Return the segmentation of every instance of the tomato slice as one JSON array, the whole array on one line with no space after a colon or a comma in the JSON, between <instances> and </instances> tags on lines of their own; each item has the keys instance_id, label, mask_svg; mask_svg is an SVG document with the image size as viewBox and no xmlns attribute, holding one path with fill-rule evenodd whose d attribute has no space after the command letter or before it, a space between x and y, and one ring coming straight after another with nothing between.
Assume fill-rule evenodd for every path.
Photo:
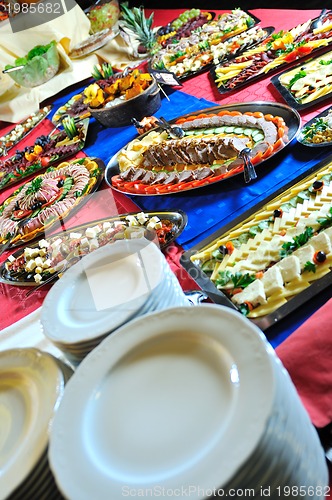
<instances>
[{"instance_id":1,"label":"tomato slice","mask_svg":"<svg viewBox=\"0 0 332 500\"><path fill-rule=\"evenodd\" d=\"M17 210L13 211L12 218L16 220L23 219L31 215L32 214L32 210L27 210L19 209L21 210Z\"/></svg>"},{"instance_id":2,"label":"tomato slice","mask_svg":"<svg viewBox=\"0 0 332 500\"><path fill-rule=\"evenodd\" d=\"M50 162L50 158L48 157L44 157L40 158L40 161L41 165L43 168L48 166L49 162Z\"/></svg>"}]
</instances>

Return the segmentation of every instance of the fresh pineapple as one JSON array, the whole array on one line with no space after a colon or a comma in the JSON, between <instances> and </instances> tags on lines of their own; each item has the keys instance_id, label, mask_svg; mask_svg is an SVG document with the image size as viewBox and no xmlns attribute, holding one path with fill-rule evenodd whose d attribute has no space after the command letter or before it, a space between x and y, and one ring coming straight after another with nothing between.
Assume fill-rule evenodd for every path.
<instances>
[{"instance_id":1,"label":"fresh pineapple","mask_svg":"<svg viewBox=\"0 0 332 500\"><path fill-rule=\"evenodd\" d=\"M138 51L141 52L144 47L144 53L150 50L156 42L156 37L152 29L153 17L154 17L153 12L148 19L145 16L145 12L143 7L134 7L129 10L128 2L120 3L121 11L121 15L119 23L121 27L134 36L139 43L139 47Z\"/></svg>"}]
</instances>

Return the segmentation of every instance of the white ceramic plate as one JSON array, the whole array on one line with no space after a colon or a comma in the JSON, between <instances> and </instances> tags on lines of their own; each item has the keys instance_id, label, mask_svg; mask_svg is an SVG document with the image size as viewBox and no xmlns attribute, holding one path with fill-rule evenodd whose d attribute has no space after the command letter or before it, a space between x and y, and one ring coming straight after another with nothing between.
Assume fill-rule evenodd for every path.
<instances>
[{"instance_id":1,"label":"white ceramic plate","mask_svg":"<svg viewBox=\"0 0 332 500\"><path fill-rule=\"evenodd\" d=\"M151 292L160 282L162 278L164 257L156 245L143 237L138 240L123 240L100 248L85 257L65 272L63 277L55 284L47 295L42 307L41 320L44 333L50 340L64 344L75 344L92 340L112 331L133 317L145 303Z\"/></svg>"},{"instance_id":2,"label":"white ceramic plate","mask_svg":"<svg viewBox=\"0 0 332 500\"><path fill-rule=\"evenodd\" d=\"M181 491L191 485L199 485L200 489L193 492L191 498L205 498L204 491L222 486L233 477L254 451L264 432L273 406L275 379L266 341L261 332L238 312L220 306L205 305L194 308L173 308L137 319L127 324L107 338L85 358L67 385L65 394L54 421L50 438L49 460L58 485L66 497L72 500L107 499L112 491L112 500L122 500L124 495L157 487Z\"/></svg>"},{"instance_id":3,"label":"white ceramic plate","mask_svg":"<svg viewBox=\"0 0 332 500\"><path fill-rule=\"evenodd\" d=\"M37 464L47 447L49 426L55 410L64 391L64 377L55 359L50 355L35 349L14 349L0 352L0 485L1 497L5 498L19 486Z\"/></svg>"}]
</instances>

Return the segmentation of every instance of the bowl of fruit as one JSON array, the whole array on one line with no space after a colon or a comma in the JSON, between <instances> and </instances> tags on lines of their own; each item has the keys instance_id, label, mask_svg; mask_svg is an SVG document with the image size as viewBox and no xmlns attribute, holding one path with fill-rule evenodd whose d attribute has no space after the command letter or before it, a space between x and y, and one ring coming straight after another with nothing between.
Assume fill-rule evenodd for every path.
<instances>
[{"instance_id":1,"label":"bowl of fruit","mask_svg":"<svg viewBox=\"0 0 332 500\"><path fill-rule=\"evenodd\" d=\"M45 83L55 76L59 69L60 63L60 59L58 49L55 41L51 41L48 45L37 45L32 49L23 57L16 59L14 65L5 65L5 71L15 82L24 87L32 88Z\"/></svg>"},{"instance_id":2,"label":"bowl of fruit","mask_svg":"<svg viewBox=\"0 0 332 500\"><path fill-rule=\"evenodd\" d=\"M90 22L90 33L92 34L100 32L106 29L112 28L117 22L119 18L120 12L119 4L117 0L99 0L93 5L87 9L86 14Z\"/></svg>"}]
</instances>

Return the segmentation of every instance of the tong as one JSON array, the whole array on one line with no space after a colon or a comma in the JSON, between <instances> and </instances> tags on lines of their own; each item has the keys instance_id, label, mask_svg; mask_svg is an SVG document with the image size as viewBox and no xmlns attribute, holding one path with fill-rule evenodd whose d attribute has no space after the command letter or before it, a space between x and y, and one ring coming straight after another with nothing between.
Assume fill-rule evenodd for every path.
<instances>
[{"instance_id":1,"label":"tong","mask_svg":"<svg viewBox=\"0 0 332 500\"><path fill-rule=\"evenodd\" d=\"M238 153L238 157L242 159L244 163L244 177L245 183L249 183L252 180L256 179L257 175L253 164L250 157L251 153L251 149L249 148L245 148Z\"/></svg>"},{"instance_id":2,"label":"tong","mask_svg":"<svg viewBox=\"0 0 332 500\"><path fill-rule=\"evenodd\" d=\"M166 131L167 131L171 138L176 139L180 139L184 136L184 132L182 128L178 126L174 125L172 125L168 122L162 117L161 116L157 123L158 126L162 129Z\"/></svg>"}]
</instances>

